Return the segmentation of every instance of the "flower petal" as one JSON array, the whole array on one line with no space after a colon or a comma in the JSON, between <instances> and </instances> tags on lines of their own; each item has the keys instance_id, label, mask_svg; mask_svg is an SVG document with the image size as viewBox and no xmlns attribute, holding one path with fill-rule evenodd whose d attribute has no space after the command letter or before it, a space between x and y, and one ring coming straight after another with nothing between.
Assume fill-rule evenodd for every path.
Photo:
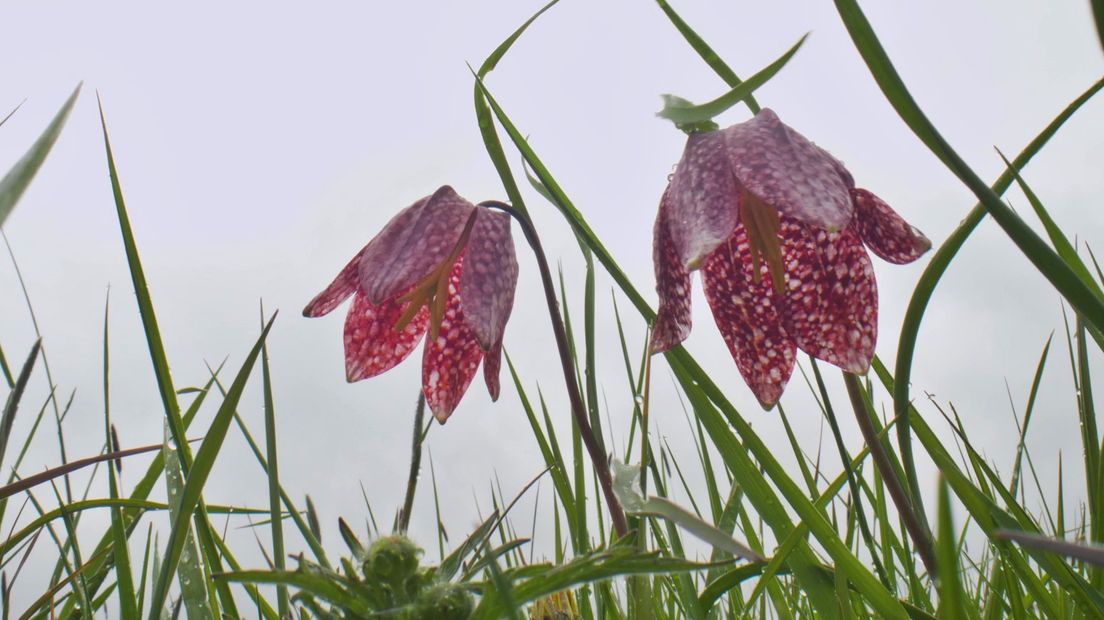
<instances>
[{"instance_id":1,"label":"flower petal","mask_svg":"<svg viewBox=\"0 0 1104 620\"><path fill-rule=\"evenodd\" d=\"M720 131L726 139L726 150L731 170L745 188L784 215L808 224L832 230L843 229L852 219L853 208L849 191L854 185L850 175L838 160L780 121L773 111L764 109L752 119Z\"/></svg>"},{"instance_id":2,"label":"flower petal","mask_svg":"<svg viewBox=\"0 0 1104 620\"><path fill-rule=\"evenodd\" d=\"M507 320L511 312L518 275L518 266L510 230L511 218L507 213L481 208L473 226L464 254L462 273L460 277L459 296L465 319L484 351L489 351L494 343L501 342Z\"/></svg>"},{"instance_id":3,"label":"flower petal","mask_svg":"<svg viewBox=\"0 0 1104 620\"><path fill-rule=\"evenodd\" d=\"M500 384L499 379L501 363L502 347L501 341L497 341L484 355L483 362L484 379L491 397L492 401L497 401L500 393Z\"/></svg>"},{"instance_id":4,"label":"flower petal","mask_svg":"<svg viewBox=\"0 0 1104 620\"><path fill-rule=\"evenodd\" d=\"M454 266L450 278L447 301L436 339L427 339L423 359L422 375L423 393L430 408L437 420L443 424L451 415L476 373L483 354L475 335L467 325L457 292L464 258L460 258Z\"/></svg>"},{"instance_id":5,"label":"flower petal","mask_svg":"<svg viewBox=\"0 0 1104 620\"><path fill-rule=\"evenodd\" d=\"M669 198L667 213L669 231L672 244L682 266L688 270L696 269L703 259L730 237L737 223L737 186L725 154L726 142L721 132L702 132L689 135L683 154L668 188Z\"/></svg>"},{"instance_id":6,"label":"flower petal","mask_svg":"<svg viewBox=\"0 0 1104 620\"><path fill-rule=\"evenodd\" d=\"M328 287L314 297L303 311L303 316L310 318L320 317L329 313L357 290L359 266L360 261L368 247L365 247L348 263Z\"/></svg>"},{"instance_id":7,"label":"flower petal","mask_svg":"<svg viewBox=\"0 0 1104 620\"><path fill-rule=\"evenodd\" d=\"M417 345L428 325L428 313L423 307L401 331L396 331L395 327L405 307L390 299L379 306L372 304L364 294L357 292L346 318L344 333L346 372L348 382L354 382L383 373L403 361Z\"/></svg>"},{"instance_id":8,"label":"flower petal","mask_svg":"<svg viewBox=\"0 0 1104 620\"><path fill-rule=\"evenodd\" d=\"M380 233L369 242L360 261L359 274L361 288L373 303L378 304L410 288L440 265L454 248L461 235L473 205L461 197L450 186L442 186L431 196L421 199L392 218Z\"/></svg>"},{"instance_id":9,"label":"flower petal","mask_svg":"<svg viewBox=\"0 0 1104 620\"><path fill-rule=\"evenodd\" d=\"M650 348L653 353L663 352L679 344L689 336L691 329L691 280L672 241L668 221L670 210L670 184L662 196L653 234L653 254L657 293L659 297L659 305L651 337Z\"/></svg>"},{"instance_id":10,"label":"flower petal","mask_svg":"<svg viewBox=\"0 0 1104 620\"><path fill-rule=\"evenodd\" d=\"M744 379L764 408L768 408L778 401L794 368L796 347L793 340L783 325L781 311L767 265L761 263L758 281L753 278L747 234L743 226L738 226L729 243L718 248L705 262L702 272L705 293L718 327Z\"/></svg>"},{"instance_id":11,"label":"flower petal","mask_svg":"<svg viewBox=\"0 0 1104 620\"><path fill-rule=\"evenodd\" d=\"M909 224L886 203L868 190L858 188L850 190L855 206L858 231L864 243L880 258L894 264L905 264L914 261L931 248L931 242L920 231Z\"/></svg>"},{"instance_id":12,"label":"flower petal","mask_svg":"<svg viewBox=\"0 0 1104 620\"><path fill-rule=\"evenodd\" d=\"M782 226L783 248L787 288L785 322L786 330L793 335L800 349L813 356L853 373L862 374L867 371L873 356L877 333L877 288L871 263L854 226L832 233L784 218Z\"/></svg>"}]
</instances>

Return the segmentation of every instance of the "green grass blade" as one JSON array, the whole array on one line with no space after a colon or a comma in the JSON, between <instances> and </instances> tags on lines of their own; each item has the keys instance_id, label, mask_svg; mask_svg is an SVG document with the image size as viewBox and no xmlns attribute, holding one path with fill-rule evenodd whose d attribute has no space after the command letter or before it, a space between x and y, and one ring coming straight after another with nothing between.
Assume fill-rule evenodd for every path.
<instances>
[{"instance_id":1,"label":"green grass blade","mask_svg":"<svg viewBox=\"0 0 1104 620\"><path fill-rule=\"evenodd\" d=\"M114 561L119 603L119 613L125 618L139 618L140 614L132 571L126 531L121 508L112 506L110 531L112 539L112 554ZM110 414L110 391L109 306L109 302L105 302L103 341L103 385L105 440L111 451L117 451L119 447L115 444ZM109 498L116 501L119 497L116 467L107 466Z\"/></svg>"},{"instance_id":2,"label":"green grass blade","mask_svg":"<svg viewBox=\"0 0 1104 620\"><path fill-rule=\"evenodd\" d=\"M274 315L266 325L257 342L251 350L234 380L224 400L214 418L198 451L192 467L186 476L186 482L181 495L180 511L174 520L162 566L151 595L151 609L160 609L167 596L170 581L182 554L189 522L201 498L201 493L221 448L244 388L275 319ZM151 612L150 620L157 620L156 614Z\"/></svg>"},{"instance_id":3,"label":"green grass blade","mask_svg":"<svg viewBox=\"0 0 1104 620\"><path fill-rule=\"evenodd\" d=\"M986 214L985 207L978 203L967 215L959 225L934 253L918 281L907 308L901 327L895 363L894 415L898 420L898 445L910 486L918 489L916 471L912 456L909 417L911 371L921 323L936 286L958 252ZM1013 161L1015 169L1023 169L1071 117L1078 110L1104 87L1104 79L1096 82L1068 105L1027 145ZM991 187L996 195L1004 194L1014 180L1012 170L1005 170ZM922 497L914 492L913 503L922 512Z\"/></svg>"},{"instance_id":4,"label":"green grass blade","mask_svg":"<svg viewBox=\"0 0 1104 620\"><path fill-rule=\"evenodd\" d=\"M191 464L191 452L184 434L184 428L168 362L138 250L130 223L108 134L103 106L101 101L99 107L101 124L112 189L124 247L146 339L159 391L174 443L182 461L182 469L187 475Z\"/></svg>"},{"instance_id":5,"label":"green grass blade","mask_svg":"<svg viewBox=\"0 0 1104 620\"><path fill-rule=\"evenodd\" d=\"M687 42L698 54L730 87L734 88L742 82L736 74L720 57L674 10L666 0L656 0L660 8ZM752 114L757 114L760 110L760 106L750 93L744 100Z\"/></svg>"},{"instance_id":6,"label":"green grass blade","mask_svg":"<svg viewBox=\"0 0 1104 620\"><path fill-rule=\"evenodd\" d=\"M267 462L266 472L268 480L273 560L275 570L282 571L286 568L282 512L281 511L281 486L279 481L277 451L274 403L267 347L267 343L263 343L261 351L261 358ZM277 605L279 617L288 617L290 613L290 599L285 585L279 584L277 588Z\"/></svg>"},{"instance_id":7,"label":"green grass blade","mask_svg":"<svg viewBox=\"0 0 1104 620\"><path fill-rule=\"evenodd\" d=\"M939 617L948 620L966 620L966 594L962 585L959 567L959 550L956 540L949 490L946 481L940 480L937 506L938 520L938 529L936 549L938 559L940 604L939 609Z\"/></svg>"},{"instance_id":8,"label":"green grass blade","mask_svg":"<svg viewBox=\"0 0 1104 620\"><path fill-rule=\"evenodd\" d=\"M76 101L82 86L78 85L43 132L24 155L0 181L0 228L16 204L37 173L56 141Z\"/></svg>"},{"instance_id":9,"label":"green grass blade","mask_svg":"<svg viewBox=\"0 0 1104 620\"><path fill-rule=\"evenodd\" d=\"M1090 0L1094 19L1099 40L1104 48L1104 0Z\"/></svg>"},{"instance_id":10,"label":"green grass blade","mask_svg":"<svg viewBox=\"0 0 1104 620\"><path fill-rule=\"evenodd\" d=\"M11 434L17 409L41 349L41 338L34 343L34 344L7 398L0 421L0 465L2 463Z\"/></svg>"},{"instance_id":11,"label":"green grass blade","mask_svg":"<svg viewBox=\"0 0 1104 620\"><path fill-rule=\"evenodd\" d=\"M1017 443L1016 454L1013 465L1010 483L1008 487L1011 492L1015 493L1018 486L1022 464L1022 459L1025 449L1026 436L1032 416L1038 392L1053 336L1053 332L1047 339L1039 359L1030 389L1027 403L1024 411L1023 422L1021 423L1019 439Z\"/></svg>"},{"instance_id":12,"label":"green grass blade","mask_svg":"<svg viewBox=\"0 0 1104 620\"><path fill-rule=\"evenodd\" d=\"M208 602L208 591L198 548L188 518L181 519L181 505L185 485L178 458L174 453L167 429L163 450L166 466L165 477L170 509L170 521L183 523L185 530L181 547L179 563L176 573L180 588L182 601L188 618L205 619L213 619L212 609Z\"/></svg>"}]
</instances>

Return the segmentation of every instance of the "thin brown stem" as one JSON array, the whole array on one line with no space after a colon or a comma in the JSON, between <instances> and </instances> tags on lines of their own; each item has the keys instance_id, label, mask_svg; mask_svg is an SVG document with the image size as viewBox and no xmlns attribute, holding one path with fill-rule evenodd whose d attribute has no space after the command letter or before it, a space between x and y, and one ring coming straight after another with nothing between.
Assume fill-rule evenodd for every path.
<instances>
[{"instance_id":1,"label":"thin brown stem","mask_svg":"<svg viewBox=\"0 0 1104 620\"><path fill-rule=\"evenodd\" d=\"M590 457L600 484L617 535L622 538L628 534L628 524L623 510L614 492L607 456L601 448L588 419L574 369L564 325L555 293L555 286L544 251L534 227L526 215L504 203L488 200L478 206L498 209L508 214L520 225L537 261L558 350L572 412L584 444Z\"/></svg>"},{"instance_id":2,"label":"thin brown stem","mask_svg":"<svg viewBox=\"0 0 1104 620\"><path fill-rule=\"evenodd\" d=\"M851 373L843 371L844 380L857 421L875 464L906 528L929 575L934 578L938 575L936 558L931 538L918 517L898 477L893 469L869 416L863 396L863 390L858 377Z\"/></svg>"}]
</instances>

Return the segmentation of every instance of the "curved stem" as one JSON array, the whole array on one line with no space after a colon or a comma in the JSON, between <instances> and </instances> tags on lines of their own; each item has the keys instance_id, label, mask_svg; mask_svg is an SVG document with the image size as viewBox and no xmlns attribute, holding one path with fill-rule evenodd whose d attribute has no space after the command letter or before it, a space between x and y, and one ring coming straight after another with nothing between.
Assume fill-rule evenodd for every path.
<instances>
[{"instance_id":1,"label":"curved stem","mask_svg":"<svg viewBox=\"0 0 1104 620\"><path fill-rule=\"evenodd\" d=\"M399 514L398 531L404 533L408 530L420 468L423 436L423 426L425 414L425 397L421 390L419 391L415 414L410 468L404 502Z\"/></svg>"},{"instance_id":2,"label":"curved stem","mask_svg":"<svg viewBox=\"0 0 1104 620\"><path fill-rule=\"evenodd\" d=\"M485 201L476 206L501 210L517 221L536 257L559 354L571 408L581 436L592 462L610 513L614 529L619 537L624 537L628 532L627 521L623 510L614 492L607 456L601 448L587 417L571 359L566 332L555 293L554 282L549 269L547 259L535 229L527 216L509 205L496 201Z\"/></svg>"},{"instance_id":3,"label":"curved stem","mask_svg":"<svg viewBox=\"0 0 1104 620\"><path fill-rule=\"evenodd\" d=\"M934 579L938 575L934 548L928 532L921 523L896 473L893 469L869 416L863 396L863 390L858 377L851 373L844 371L843 376L854 412L865 441L876 466L905 526L928 573Z\"/></svg>"}]
</instances>

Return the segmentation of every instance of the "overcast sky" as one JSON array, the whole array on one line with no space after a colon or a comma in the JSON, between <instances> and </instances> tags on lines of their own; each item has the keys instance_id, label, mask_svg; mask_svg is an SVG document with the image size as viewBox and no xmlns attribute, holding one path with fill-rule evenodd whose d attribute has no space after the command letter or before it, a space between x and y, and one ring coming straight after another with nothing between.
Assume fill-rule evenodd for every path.
<instances>
[{"instance_id":1,"label":"overcast sky","mask_svg":"<svg viewBox=\"0 0 1104 620\"><path fill-rule=\"evenodd\" d=\"M506 198L474 124L470 71L540 4L481 0L461 3L192 3L180 10L140 3L8 2L0 10L6 33L0 40L0 113L28 100L0 132L0 170L18 158L80 80L86 87L56 148L4 227L32 297L59 394L76 394L65 428L70 456L94 455L102 445L101 351L104 298L111 289L112 411L124 447L160 442L163 418L115 219L95 101L101 94L123 188L178 388L203 383L208 362L235 370L258 335L258 304L281 311L270 339L283 484L295 499L310 492L320 513L328 547L339 552L336 517L363 523L362 482L377 518L388 524L404 490L412 412L419 384L420 352L386 375L352 385L344 382L341 336L344 308L323 319L304 320L299 311L395 212L446 183L472 201ZM533 25L488 80L489 87L640 290L654 300L650 239L656 205L685 137L656 115L662 92L704 102L726 89L650 2L565 0ZM1012 155L1104 72L1087 2L937 1L920 3L865 1L864 8L916 99L960 154L987 180L1002 171L993 145ZM976 201L905 128L878 91L829 2L727 3L683 0L675 6L742 76L760 69L808 31L813 34L793 61L756 95L788 123L844 161L859 185L875 192L939 244ZM1037 358L1048 335L1058 331L1030 440L1041 479L1052 486L1060 450L1072 476L1080 455L1059 298L991 221L984 223L968 243L937 291L924 324L914 370L915 393L953 403L979 446L1007 473L1016 436L1005 384L1021 412ZM493 406L477 379L449 422L428 434L445 523L455 539L489 511L492 480L509 496L544 467L506 372L501 400ZM1104 238L1101 204L1104 102L1087 104L1024 173L1060 225L1093 245ZM564 436L569 417L534 263L517 235L522 280L504 342L529 390L540 385ZM735 370L695 282L695 331L686 345L779 454L789 453L776 414L762 412ZM614 326L608 278L599 277L599 377L617 445L623 443L632 402ZM265 506L268 496L261 472L233 430L205 492L208 502ZM881 295L879 356L893 360L900 317L927 257L905 268L874 261ZM0 260L0 344L11 363L20 363L35 338L10 260ZM527 195L550 256L562 263L573 310L580 312L583 270L575 242L555 211L530 190ZM665 363L654 371L654 438L666 438L685 463L695 462L684 418ZM808 452L817 453L821 419L797 372L783 401ZM426 475L411 524L413 535L432 547L434 520ZM13 435L20 440L47 391L41 366ZM43 433L22 472L58 463L55 437ZM257 376L240 409L258 437L264 436ZM645 325L621 302L633 355L639 355ZM258 564L251 532L230 535L243 557ZM147 462L136 458L123 475L131 485ZM739 106L720 118L722 126L749 118ZM516 524L526 534L533 504L527 503ZM26 577L20 595L37 596L42 589ZM844 421L849 446L858 450L858 433ZM1010 191L1011 203L1027 216L1024 198ZM89 532L102 525L105 515L88 515ZM838 374L827 379L838 394Z\"/></svg>"}]
</instances>

